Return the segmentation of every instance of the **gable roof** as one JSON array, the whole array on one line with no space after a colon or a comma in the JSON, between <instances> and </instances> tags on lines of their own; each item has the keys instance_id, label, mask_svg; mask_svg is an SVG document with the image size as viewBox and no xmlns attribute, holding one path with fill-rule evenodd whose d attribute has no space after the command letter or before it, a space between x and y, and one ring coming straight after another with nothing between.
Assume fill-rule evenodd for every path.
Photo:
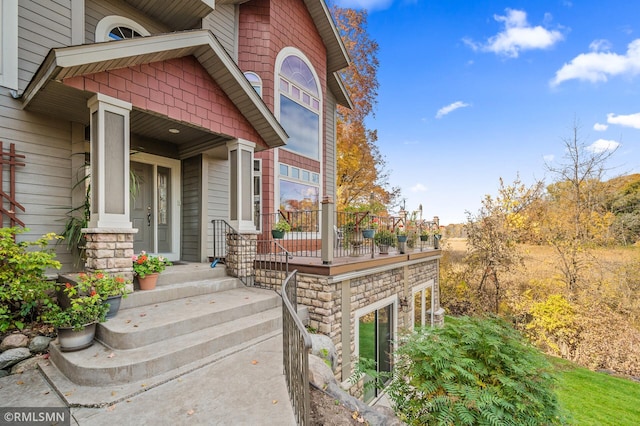
<instances>
[{"instance_id":1,"label":"gable roof","mask_svg":"<svg viewBox=\"0 0 640 426\"><path fill-rule=\"evenodd\" d=\"M305 5L327 50L327 82L330 89L334 94L338 103L348 108L353 108L351 100L343 84L338 72L350 65L350 58L342 40L329 10L324 0L304 0ZM217 0L217 4L241 4L248 0Z\"/></svg>"},{"instance_id":2,"label":"gable roof","mask_svg":"<svg viewBox=\"0 0 640 426\"><path fill-rule=\"evenodd\" d=\"M283 146L288 138L285 131L257 93L246 79L237 65L209 30L193 30L160 35L61 48L51 50L26 88L22 97L25 108L30 106L39 97L55 96L51 90L45 90L48 83L54 81L59 82L66 78L187 56L193 55L255 129L269 147ZM70 105L68 113L71 118L78 111L72 111ZM64 103L60 102L60 108L65 108Z\"/></svg>"}]
</instances>

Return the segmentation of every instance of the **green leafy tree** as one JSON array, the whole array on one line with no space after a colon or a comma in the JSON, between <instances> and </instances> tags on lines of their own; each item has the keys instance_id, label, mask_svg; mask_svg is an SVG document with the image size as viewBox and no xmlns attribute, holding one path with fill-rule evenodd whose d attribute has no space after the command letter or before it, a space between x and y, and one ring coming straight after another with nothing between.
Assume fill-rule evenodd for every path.
<instances>
[{"instance_id":1,"label":"green leafy tree","mask_svg":"<svg viewBox=\"0 0 640 426\"><path fill-rule=\"evenodd\" d=\"M442 328L412 334L397 352L395 373L387 392L402 420L411 425L552 425L561 423L559 406L554 391L554 378L551 365L541 353L524 341L521 335L501 319L462 317L448 321Z\"/></svg>"}]
</instances>

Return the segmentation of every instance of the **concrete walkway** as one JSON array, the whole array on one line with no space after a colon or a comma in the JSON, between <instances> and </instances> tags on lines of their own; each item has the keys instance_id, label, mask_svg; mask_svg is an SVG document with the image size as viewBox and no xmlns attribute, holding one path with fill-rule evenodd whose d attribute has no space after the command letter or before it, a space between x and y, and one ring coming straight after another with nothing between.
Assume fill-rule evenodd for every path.
<instances>
[{"instance_id":1,"label":"concrete walkway","mask_svg":"<svg viewBox=\"0 0 640 426\"><path fill-rule=\"evenodd\" d=\"M295 425L295 420L287 392L282 363L282 334L230 355L216 362L131 397L126 400L104 408L71 408L72 425L271 425ZM45 379L40 371L36 370L0 379L0 407L64 407L65 403Z\"/></svg>"}]
</instances>

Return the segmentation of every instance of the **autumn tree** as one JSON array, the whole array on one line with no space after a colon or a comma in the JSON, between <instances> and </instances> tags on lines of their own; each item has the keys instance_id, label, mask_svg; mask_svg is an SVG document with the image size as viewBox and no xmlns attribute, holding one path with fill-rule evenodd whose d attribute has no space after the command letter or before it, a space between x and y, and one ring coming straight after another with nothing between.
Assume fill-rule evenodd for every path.
<instances>
[{"instance_id":1,"label":"autumn tree","mask_svg":"<svg viewBox=\"0 0 640 426\"><path fill-rule=\"evenodd\" d=\"M388 173L385 169L386 163L377 145L377 131L366 128L365 119L369 116L373 117L378 91L377 71L379 66L377 55L379 45L367 34L367 11L333 7L332 12L338 29L351 60L351 65L340 75L353 104L352 110L338 105L337 120L337 208L343 210L348 206L369 205L372 201L378 205L391 205L399 196L399 188L388 189Z\"/></svg>"},{"instance_id":2,"label":"autumn tree","mask_svg":"<svg viewBox=\"0 0 640 426\"><path fill-rule=\"evenodd\" d=\"M527 216L527 208L540 197L542 184L538 182L529 187L522 183L519 177L510 185L505 185L501 178L497 197L486 195L477 214L467 213L467 222L464 227L467 237L468 254L466 260L468 266L478 277L477 293L482 294L490 294L489 286L491 286L493 310L498 313L503 290L501 276L522 263L522 257L518 244L523 233L527 231L530 222Z\"/></svg>"},{"instance_id":3,"label":"autumn tree","mask_svg":"<svg viewBox=\"0 0 640 426\"><path fill-rule=\"evenodd\" d=\"M559 258L561 270L570 293L575 291L580 280L580 275L589 263L589 251L593 245L606 243L610 237L609 232L615 216L606 210L606 187L602 180L606 170L606 164L616 149L598 149L586 145L580 136L580 126L574 122L571 136L563 139L565 151L564 161L556 165L547 163L547 168L555 177L554 183L547 188L548 196L550 201L546 217L546 225L544 229L547 241L553 246Z\"/></svg>"}]
</instances>

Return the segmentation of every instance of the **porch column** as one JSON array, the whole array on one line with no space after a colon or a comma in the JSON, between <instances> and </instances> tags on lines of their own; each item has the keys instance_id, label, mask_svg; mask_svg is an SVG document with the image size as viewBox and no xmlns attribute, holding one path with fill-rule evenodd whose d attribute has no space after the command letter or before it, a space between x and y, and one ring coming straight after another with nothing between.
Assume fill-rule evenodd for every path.
<instances>
[{"instance_id":1,"label":"porch column","mask_svg":"<svg viewBox=\"0 0 640 426\"><path fill-rule=\"evenodd\" d=\"M234 228L240 233L256 233L256 229L253 216L253 163L255 144L251 142L238 139L238 140L226 143L229 151L230 173L230 208L229 212L230 224Z\"/></svg>"},{"instance_id":2,"label":"porch column","mask_svg":"<svg viewBox=\"0 0 640 426\"><path fill-rule=\"evenodd\" d=\"M130 148L129 115L132 104L98 93L88 101L91 117L90 135L91 153L91 208L89 228L108 228L131 229L129 202L129 152Z\"/></svg>"},{"instance_id":3,"label":"porch column","mask_svg":"<svg viewBox=\"0 0 640 426\"><path fill-rule=\"evenodd\" d=\"M91 194L90 218L88 228L83 230L87 239L85 269L90 272L100 270L129 279L133 278L132 260L133 252L133 235L137 232L130 221L129 198L129 173L130 127L129 116L132 104L98 93L86 102L90 110Z\"/></svg>"}]
</instances>

